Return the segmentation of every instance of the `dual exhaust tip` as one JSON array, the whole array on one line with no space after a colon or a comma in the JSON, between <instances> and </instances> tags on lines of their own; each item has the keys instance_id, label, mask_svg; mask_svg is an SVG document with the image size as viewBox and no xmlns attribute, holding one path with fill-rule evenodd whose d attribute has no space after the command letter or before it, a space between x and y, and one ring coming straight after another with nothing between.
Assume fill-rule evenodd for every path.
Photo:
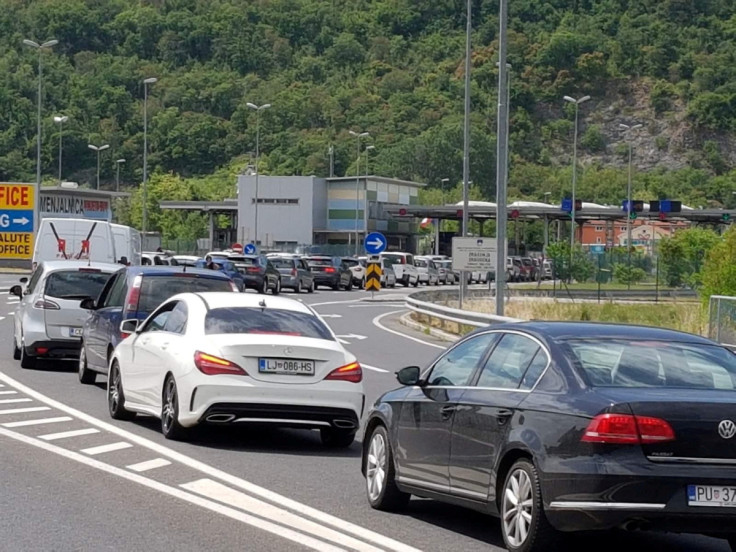
<instances>
[{"instance_id":1,"label":"dual exhaust tip","mask_svg":"<svg viewBox=\"0 0 736 552\"><path fill-rule=\"evenodd\" d=\"M233 422L237 417L233 414L220 413L218 414L212 414L206 417L205 421L210 423L223 424ZM356 429L357 425L354 421L347 419L337 419L332 421L333 426L340 429ZM263 420L266 422L269 420Z\"/></svg>"}]
</instances>

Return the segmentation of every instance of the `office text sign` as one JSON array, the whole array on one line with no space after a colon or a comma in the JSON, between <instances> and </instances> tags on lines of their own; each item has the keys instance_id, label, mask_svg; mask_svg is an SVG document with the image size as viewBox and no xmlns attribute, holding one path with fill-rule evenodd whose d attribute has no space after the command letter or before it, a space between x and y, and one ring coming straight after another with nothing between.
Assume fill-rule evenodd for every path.
<instances>
[{"instance_id":1,"label":"office text sign","mask_svg":"<svg viewBox=\"0 0 736 552\"><path fill-rule=\"evenodd\" d=\"M35 217L35 186L26 184L0 183L0 259L31 259L33 254L34 223Z\"/></svg>"},{"instance_id":2,"label":"office text sign","mask_svg":"<svg viewBox=\"0 0 736 552\"><path fill-rule=\"evenodd\" d=\"M481 271L485 272L495 270L497 249L497 241L495 238L477 237L454 237L452 240L452 264L453 270L470 271Z\"/></svg>"}]
</instances>

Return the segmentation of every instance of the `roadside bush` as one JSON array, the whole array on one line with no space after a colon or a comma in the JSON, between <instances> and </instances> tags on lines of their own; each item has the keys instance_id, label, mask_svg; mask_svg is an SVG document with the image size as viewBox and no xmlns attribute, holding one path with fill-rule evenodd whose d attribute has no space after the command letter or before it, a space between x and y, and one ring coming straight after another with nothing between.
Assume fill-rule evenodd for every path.
<instances>
[{"instance_id":1,"label":"roadside bush","mask_svg":"<svg viewBox=\"0 0 736 552\"><path fill-rule=\"evenodd\" d=\"M626 264L618 263L614 265L613 272L614 279L618 282L625 285L630 285L639 283L645 279L647 274L643 269L632 265L631 267Z\"/></svg>"}]
</instances>

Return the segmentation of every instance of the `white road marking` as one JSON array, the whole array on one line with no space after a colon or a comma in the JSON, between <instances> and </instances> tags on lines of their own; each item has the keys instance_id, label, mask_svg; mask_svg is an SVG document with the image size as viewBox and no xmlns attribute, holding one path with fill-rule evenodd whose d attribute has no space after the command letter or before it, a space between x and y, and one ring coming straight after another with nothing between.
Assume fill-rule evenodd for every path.
<instances>
[{"instance_id":1,"label":"white road marking","mask_svg":"<svg viewBox=\"0 0 736 552\"><path fill-rule=\"evenodd\" d=\"M7 384L47 405L150 450L197 471L295 512L363 539L374 543L387 550L398 552L420 552L419 550L394 539L352 523L257 485L175 451L145 438L103 421L58 401L52 399L0 372L0 380ZM51 444L28 438L42 447L56 447ZM38 407L34 409L18 409L25 411L50 410L50 407ZM298 542L304 544L308 538L300 534ZM75 453L64 449L58 449L71 455L80 456ZM285 534L283 528L278 526L277 534ZM0 434L12 433L0 428ZM82 457L85 461L97 462L93 459ZM100 464L106 468L114 467ZM327 545L323 544L322 551Z\"/></svg>"},{"instance_id":2,"label":"white road marking","mask_svg":"<svg viewBox=\"0 0 736 552\"><path fill-rule=\"evenodd\" d=\"M118 442L114 443L83 449L80 452L90 455L96 455L119 450L130 448L132 448L132 444L125 442Z\"/></svg>"},{"instance_id":3,"label":"white road marking","mask_svg":"<svg viewBox=\"0 0 736 552\"><path fill-rule=\"evenodd\" d=\"M321 552L347 552L342 549L284 527L200 497L191 493L166 485L145 477L82 455L76 452L17 433L0 428L0 435L43 449L69 459L136 483L211 511L276 535Z\"/></svg>"},{"instance_id":4,"label":"white road marking","mask_svg":"<svg viewBox=\"0 0 736 552\"><path fill-rule=\"evenodd\" d=\"M367 336L360 335L354 334L348 334L344 335L335 335L338 339L342 338L343 339L361 340L367 339Z\"/></svg>"},{"instance_id":5,"label":"white road marking","mask_svg":"<svg viewBox=\"0 0 736 552\"><path fill-rule=\"evenodd\" d=\"M126 466L127 468L133 471L138 472L142 472L166 466L171 465L171 462L165 459L159 458L151 460L142 462Z\"/></svg>"},{"instance_id":6,"label":"white road marking","mask_svg":"<svg viewBox=\"0 0 736 552\"><path fill-rule=\"evenodd\" d=\"M342 318L342 315L336 314L320 314L320 317L323 318Z\"/></svg>"},{"instance_id":7,"label":"white road marking","mask_svg":"<svg viewBox=\"0 0 736 552\"><path fill-rule=\"evenodd\" d=\"M345 344L349 345L350 343L350 342L343 339L338 338L338 340L341 344Z\"/></svg>"},{"instance_id":8,"label":"white road marking","mask_svg":"<svg viewBox=\"0 0 736 552\"><path fill-rule=\"evenodd\" d=\"M4 427L10 428L31 426L35 425L39 425L51 423L57 423L69 421L73 421L73 418L67 416L58 417L46 418L30 420L11 422L0 424Z\"/></svg>"},{"instance_id":9,"label":"white road marking","mask_svg":"<svg viewBox=\"0 0 736 552\"><path fill-rule=\"evenodd\" d=\"M308 305L309 306L313 308L319 306L331 305L340 304L346 304L353 303L361 301L361 299L352 299L354 300L336 301L324 302L320 303L316 303Z\"/></svg>"},{"instance_id":10,"label":"white road marking","mask_svg":"<svg viewBox=\"0 0 736 552\"><path fill-rule=\"evenodd\" d=\"M376 316L372 321L373 325L377 327L382 330L419 343L436 348L441 349L446 349L446 347L425 341L388 328L384 326L380 323L381 319L387 316L399 313L405 311L401 310L393 311Z\"/></svg>"},{"instance_id":11,"label":"white road marking","mask_svg":"<svg viewBox=\"0 0 736 552\"><path fill-rule=\"evenodd\" d=\"M0 316L0 321L4 320L5 318L6 317Z\"/></svg>"},{"instance_id":12,"label":"white road marking","mask_svg":"<svg viewBox=\"0 0 736 552\"><path fill-rule=\"evenodd\" d=\"M32 399L28 398L17 398L15 399L4 399L0 400L0 404L6 404L21 403L32 402Z\"/></svg>"},{"instance_id":13,"label":"white road marking","mask_svg":"<svg viewBox=\"0 0 736 552\"><path fill-rule=\"evenodd\" d=\"M329 541L340 546L361 552L379 552L380 549L334 530L325 527L314 522L281 509L261 500L253 498L210 479L202 479L181 485L184 489L208 498L245 511L255 512L268 519L292 528Z\"/></svg>"},{"instance_id":14,"label":"white road marking","mask_svg":"<svg viewBox=\"0 0 736 552\"><path fill-rule=\"evenodd\" d=\"M370 370L381 373L389 373L389 370L387 370L380 368L368 365L361 363L361 367Z\"/></svg>"},{"instance_id":15,"label":"white road marking","mask_svg":"<svg viewBox=\"0 0 736 552\"><path fill-rule=\"evenodd\" d=\"M389 307L403 307L405 304L398 301L394 302L384 301L386 302L377 302L366 304L352 305L348 305L348 308L366 308ZM322 315L323 317L326 315Z\"/></svg>"},{"instance_id":16,"label":"white road marking","mask_svg":"<svg viewBox=\"0 0 736 552\"><path fill-rule=\"evenodd\" d=\"M8 315L11 316L15 314L14 310L13 312L9 312Z\"/></svg>"},{"instance_id":17,"label":"white road marking","mask_svg":"<svg viewBox=\"0 0 736 552\"><path fill-rule=\"evenodd\" d=\"M51 408L43 406L45 407L36 407L24 408L10 409L0 410L0 415L5 414L17 414L34 412L45 411L51 410Z\"/></svg>"},{"instance_id":18,"label":"white road marking","mask_svg":"<svg viewBox=\"0 0 736 552\"><path fill-rule=\"evenodd\" d=\"M41 435L37 438L47 441L49 441L79 436L99 433L99 430L95 428L84 428L86 429L72 430L63 432Z\"/></svg>"},{"instance_id":19,"label":"white road marking","mask_svg":"<svg viewBox=\"0 0 736 552\"><path fill-rule=\"evenodd\" d=\"M0 391L0 395L10 395L17 394L17 391L9 390L5 390L7 391Z\"/></svg>"}]
</instances>

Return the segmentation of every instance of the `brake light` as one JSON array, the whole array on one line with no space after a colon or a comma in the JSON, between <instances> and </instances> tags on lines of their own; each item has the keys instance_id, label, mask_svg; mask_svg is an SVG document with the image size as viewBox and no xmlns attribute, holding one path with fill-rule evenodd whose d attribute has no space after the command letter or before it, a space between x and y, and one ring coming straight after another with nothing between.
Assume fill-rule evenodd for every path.
<instances>
[{"instance_id":1,"label":"brake light","mask_svg":"<svg viewBox=\"0 0 736 552\"><path fill-rule=\"evenodd\" d=\"M659 418L639 416L624 414L608 414L599 415L593 418L586 429L581 440L584 442L614 444L651 444L675 440L674 431L668 422Z\"/></svg>"},{"instance_id":2,"label":"brake light","mask_svg":"<svg viewBox=\"0 0 736 552\"><path fill-rule=\"evenodd\" d=\"M247 267L246 271L250 273L259 273L261 268L252 266L251 267Z\"/></svg>"},{"instance_id":3,"label":"brake light","mask_svg":"<svg viewBox=\"0 0 736 552\"><path fill-rule=\"evenodd\" d=\"M296 277L297 275L298 274L296 269L294 267L291 271L291 275L292 277Z\"/></svg>"},{"instance_id":4,"label":"brake light","mask_svg":"<svg viewBox=\"0 0 736 552\"><path fill-rule=\"evenodd\" d=\"M198 351L194 353L194 361L195 365L203 374L210 375L219 375L223 374L240 375L248 375L240 366L225 359Z\"/></svg>"},{"instance_id":5,"label":"brake light","mask_svg":"<svg viewBox=\"0 0 736 552\"><path fill-rule=\"evenodd\" d=\"M140 294L140 290L142 283L142 275L137 275L134 280L131 288L128 295L128 299L125 305L125 312L136 312L137 310Z\"/></svg>"},{"instance_id":6,"label":"brake light","mask_svg":"<svg viewBox=\"0 0 736 552\"><path fill-rule=\"evenodd\" d=\"M328 273L333 273L337 270L335 268L331 267L327 267L323 270Z\"/></svg>"},{"instance_id":7,"label":"brake light","mask_svg":"<svg viewBox=\"0 0 736 552\"><path fill-rule=\"evenodd\" d=\"M101 273L101 270L96 268L79 268L78 270L79 272L88 273Z\"/></svg>"},{"instance_id":8,"label":"brake light","mask_svg":"<svg viewBox=\"0 0 736 552\"><path fill-rule=\"evenodd\" d=\"M47 299L43 298L38 300L34 303L33 307L37 309L48 310L60 310L60 306L56 303Z\"/></svg>"},{"instance_id":9,"label":"brake light","mask_svg":"<svg viewBox=\"0 0 736 552\"><path fill-rule=\"evenodd\" d=\"M354 362L333 370L327 375L325 379L330 380L337 380L346 381L354 383L358 383L362 381L362 368L358 362Z\"/></svg>"}]
</instances>

